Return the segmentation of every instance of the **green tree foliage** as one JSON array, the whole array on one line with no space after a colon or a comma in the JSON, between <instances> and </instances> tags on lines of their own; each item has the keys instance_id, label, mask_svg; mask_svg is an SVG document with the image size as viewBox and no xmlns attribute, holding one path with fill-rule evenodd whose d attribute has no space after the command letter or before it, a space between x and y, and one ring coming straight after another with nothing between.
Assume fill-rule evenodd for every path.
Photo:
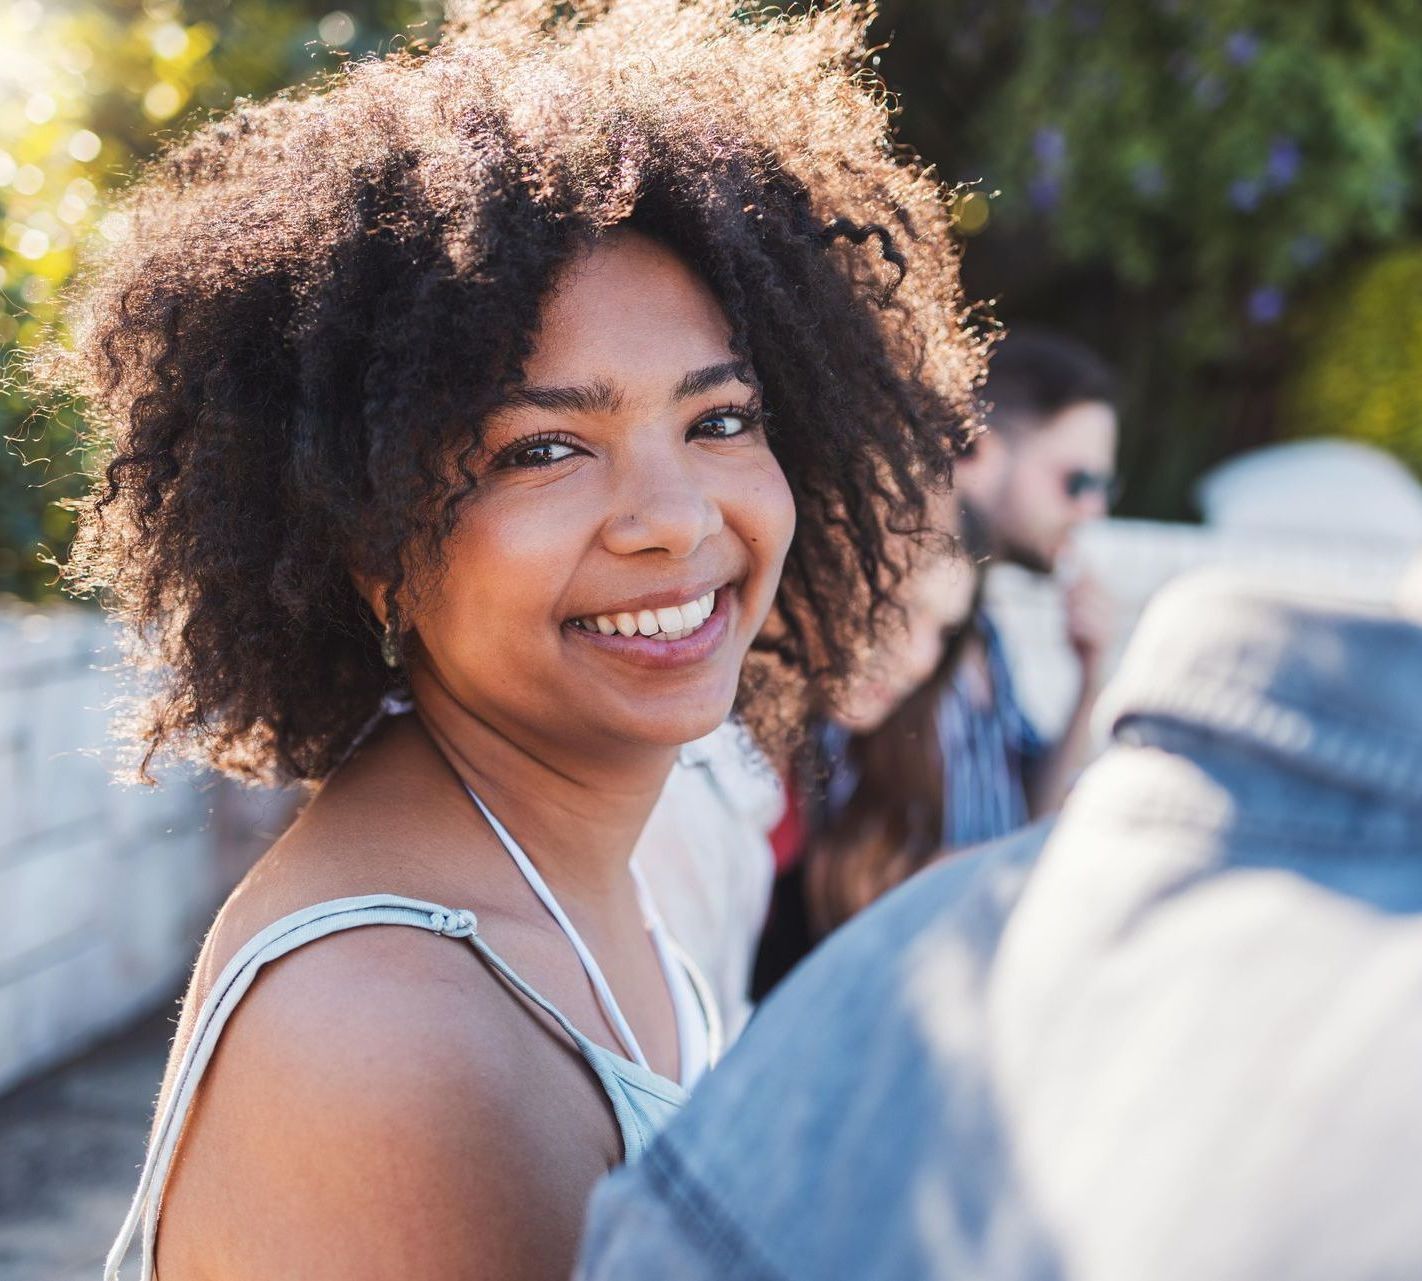
<instances>
[{"instance_id":1,"label":"green tree foliage","mask_svg":"<svg viewBox=\"0 0 1422 1281\"><path fill-rule=\"evenodd\" d=\"M1388 253L1370 261L1335 299L1303 322L1302 357L1286 391L1290 430L1301 435L1335 434L1343 424L1349 437L1390 450L1422 476L1422 249L1414 246Z\"/></svg>"},{"instance_id":2,"label":"green tree foliage","mask_svg":"<svg viewBox=\"0 0 1422 1281\"><path fill-rule=\"evenodd\" d=\"M1373 257L1422 234L1422 5L1409 0L883 0L882 33L895 37L879 70L903 98L902 135L952 182L977 182L958 197L970 293L994 299L1004 321L1051 323L1088 339L1122 368L1127 391L1125 456L1128 510L1157 517L1183 514L1191 481L1215 458L1283 433L1354 430L1418 463L1415 429L1402 426L1412 401L1398 391L1387 429L1353 413L1361 389L1339 393L1348 345L1349 309L1358 306L1369 362L1404 370L1415 315L1402 287L1351 285ZM434 32L438 0L324 0L0 0L0 353L28 347L51 319L83 238L115 230L104 200L160 142L242 95L262 96L398 39ZM13 379L0 396L0 428L34 464L21 469L16 452L0 450L0 591L42 597L51 578L39 549L63 550L69 519L52 501L76 490L73 420L31 420ZM1339 313L1333 336L1297 317ZM1379 279L1416 279L1395 267L1379 268Z\"/></svg>"},{"instance_id":3,"label":"green tree foliage","mask_svg":"<svg viewBox=\"0 0 1422 1281\"><path fill-rule=\"evenodd\" d=\"M62 292L86 238L116 235L118 214L105 211L105 195L124 182L159 144L242 96L262 96L337 67L343 59L428 33L438 18L438 0L361 0L338 10L306 0L110 0L102 4L33 0L0 0L0 359L12 376L15 360L54 321ZM0 434L12 443L0 452L0 592L40 599L54 590L46 559L68 541L71 519L54 501L76 493L83 461L75 455L73 414L37 420L24 400L22 381L7 375L0 399Z\"/></svg>"},{"instance_id":4,"label":"green tree foliage","mask_svg":"<svg viewBox=\"0 0 1422 1281\"><path fill-rule=\"evenodd\" d=\"M1277 420L1274 388L1297 355L1292 343L1291 316L1331 291L1366 257L1416 234L1422 205L1422 7L1413 0L919 0L886 0L884 31L895 35L882 70L904 97L904 135L955 180L979 178L992 216L968 252L969 285L998 296L1003 319L1052 322L1092 340L1122 366L1132 393L1126 460L1137 509L1157 515L1179 508L1188 482L1214 457L1289 428ZM1386 320L1371 332L1388 342Z\"/></svg>"}]
</instances>

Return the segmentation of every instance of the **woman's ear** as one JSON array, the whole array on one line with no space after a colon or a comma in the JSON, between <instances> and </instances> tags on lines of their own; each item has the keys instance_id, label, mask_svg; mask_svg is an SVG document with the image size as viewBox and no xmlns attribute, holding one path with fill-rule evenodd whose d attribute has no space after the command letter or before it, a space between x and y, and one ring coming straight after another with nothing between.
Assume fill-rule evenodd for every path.
<instances>
[{"instance_id":1,"label":"woman's ear","mask_svg":"<svg viewBox=\"0 0 1422 1281\"><path fill-rule=\"evenodd\" d=\"M371 610L382 629L388 624L389 609L387 585L382 581L355 571L350 571L350 578L358 593L364 600Z\"/></svg>"},{"instance_id":2,"label":"woman's ear","mask_svg":"<svg viewBox=\"0 0 1422 1281\"><path fill-rule=\"evenodd\" d=\"M378 626L378 640L381 657L385 664L392 669L405 666L404 628L398 600L392 601L392 593L388 584L352 571L351 580L373 614Z\"/></svg>"},{"instance_id":3,"label":"woman's ear","mask_svg":"<svg viewBox=\"0 0 1422 1281\"><path fill-rule=\"evenodd\" d=\"M402 598L412 591L408 583L394 590L387 581L350 570L351 582L369 608L377 625L379 647L382 660L392 669L406 666L408 647L416 634L410 623Z\"/></svg>"}]
</instances>

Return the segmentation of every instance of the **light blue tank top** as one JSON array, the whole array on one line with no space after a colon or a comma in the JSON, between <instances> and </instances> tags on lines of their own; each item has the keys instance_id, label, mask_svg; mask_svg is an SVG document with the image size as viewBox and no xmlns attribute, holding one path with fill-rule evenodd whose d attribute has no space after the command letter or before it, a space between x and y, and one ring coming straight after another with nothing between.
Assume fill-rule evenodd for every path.
<instances>
[{"instance_id":1,"label":"light blue tank top","mask_svg":"<svg viewBox=\"0 0 1422 1281\"><path fill-rule=\"evenodd\" d=\"M308 943L345 930L372 925L407 925L468 943L502 980L555 1021L582 1054L609 1100L621 1136L625 1162L637 1160L660 1129L683 1105L696 1072L714 1061L720 1049L719 1019L707 986L689 959L666 937L638 878L644 911L677 1008L684 1085L650 1070L634 1040L631 1048L640 1062L612 1052L583 1035L562 1012L525 982L480 937L474 912L393 895L371 895L326 901L285 916L256 935L229 961L201 1006L171 1090L156 1121L134 1200L106 1262L105 1281L114 1281L135 1235L142 1224L142 1281L153 1281L159 1215L166 1182L188 1111L226 1023L263 966ZM573 943L602 1005L625 1044L631 1033L595 961L521 849L475 795L477 803L527 879ZM684 995L692 992L701 1021L701 1035L687 1035ZM687 1072L689 1046L704 1050Z\"/></svg>"}]
</instances>

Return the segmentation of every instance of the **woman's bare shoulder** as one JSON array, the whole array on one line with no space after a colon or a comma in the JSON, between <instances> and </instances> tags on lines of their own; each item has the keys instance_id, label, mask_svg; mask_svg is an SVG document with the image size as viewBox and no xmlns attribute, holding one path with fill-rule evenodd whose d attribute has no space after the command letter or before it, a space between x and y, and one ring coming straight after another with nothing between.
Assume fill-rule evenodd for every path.
<instances>
[{"instance_id":1,"label":"woman's bare shoulder","mask_svg":"<svg viewBox=\"0 0 1422 1281\"><path fill-rule=\"evenodd\" d=\"M469 1276L508 1277L548 1275L551 1264L570 1265L584 1196L618 1153L598 1098L584 1090L557 1045L462 941L419 929L376 926L346 931L297 950L264 972L231 1017L184 1135L182 1156L165 1201L163 1247L175 1276L215 1270L221 1277L449 1275L449 1258L479 1258ZM531 1217L549 1228L551 1241L529 1231Z\"/></svg>"},{"instance_id":2,"label":"woman's bare shoulder","mask_svg":"<svg viewBox=\"0 0 1422 1281\"><path fill-rule=\"evenodd\" d=\"M611 1113L580 1060L489 968L467 941L418 926L367 924L318 938L265 965L229 1019L196 1096L164 1202L160 1274L246 1278L457 1274L493 1278L568 1274L587 1193L621 1152ZM371 894L400 895L456 909L484 904L448 901L431 869L450 860L406 855L410 844L428 852L442 840L470 841L468 813L418 769L401 773L397 752L392 767L349 772L318 793L294 828L265 855L225 904L208 936L186 1000L173 1058L176 1064L217 978L246 943L279 919L332 899ZM480 923L503 924L496 907Z\"/></svg>"},{"instance_id":3,"label":"woman's bare shoulder","mask_svg":"<svg viewBox=\"0 0 1422 1281\"><path fill-rule=\"evenodd\" d=\"M473 905L445 897L465 898L467 889L455 890L431 871L458 861L470 843L489 838L471 821L468 802L422 737L403 726L392 726L308 798L289 827L254 865L221 907L203 945L190 995L201 999L233 956L270 925L293 914L333 900L368 895L390 895L429 901L455 909Z\"/></svg>"}]
</instances>

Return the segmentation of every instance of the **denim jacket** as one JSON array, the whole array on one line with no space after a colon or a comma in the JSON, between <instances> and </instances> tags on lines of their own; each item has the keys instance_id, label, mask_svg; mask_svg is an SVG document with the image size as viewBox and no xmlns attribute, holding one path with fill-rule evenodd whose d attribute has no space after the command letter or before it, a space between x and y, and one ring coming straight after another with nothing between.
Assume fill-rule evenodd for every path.
<instances>
[{"instance_id":1,"label":"denim jacket","mask_svg":"<svg viewBox=\"0 0 1422 1281\"><path fill-rule=\"evenodd\" d=\"M1290 1281L1422 1277L1422 628L1398 618L1281 599L1214 577L1175 584L1148 611L1103 707L1113 739L1054 824L949 860L905 884L833 937L773 995L740 1042L638 1165L613 1174L595 1194L578 1275L585 1281L818 1281L927 1278L1089 1278L1093 1281Z\"/></svg>"}]
</instances>

